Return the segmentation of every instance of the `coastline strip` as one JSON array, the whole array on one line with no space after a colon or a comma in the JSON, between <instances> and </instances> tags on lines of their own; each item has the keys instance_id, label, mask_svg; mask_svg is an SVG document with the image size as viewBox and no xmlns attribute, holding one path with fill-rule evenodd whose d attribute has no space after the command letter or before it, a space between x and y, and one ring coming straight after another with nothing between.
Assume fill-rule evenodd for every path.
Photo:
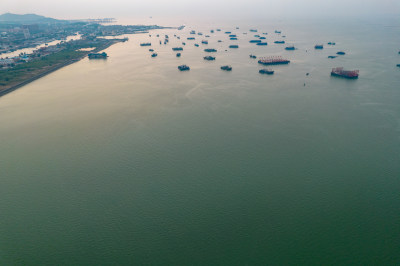
<instances>
[{"instance_id":1,"label":"coastline strip","mask_svg":"<svg viewBox=\"0 0 400 266\"><path fill-rule=\"evenodd\" d=\"M30 83L47 75L64 67L77 62L81 60L86 57L89 53L96 53L106 49L112 45L119 42L123 42L125 40L121 39L114 39L115 41L103 46L97 48L91 51L86 52L83 56L73 59L69 60L51 68L45 71L27 79L6 89L0 90L0 97L1 97L18 89Z\"/></svg>"}]
</instances>

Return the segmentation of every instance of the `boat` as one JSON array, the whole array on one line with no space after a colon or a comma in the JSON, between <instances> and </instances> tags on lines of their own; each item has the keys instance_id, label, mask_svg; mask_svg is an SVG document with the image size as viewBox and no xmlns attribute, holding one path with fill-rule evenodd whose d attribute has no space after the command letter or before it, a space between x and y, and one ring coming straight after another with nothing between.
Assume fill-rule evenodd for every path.
<instances>
[{"instance_id":1,"label":"boat","mask_svg":"<svg viewBox=\"0 0 400 266\"><path fill-rule=\"evenodd\" d=\"M194 44L194 46L199 47L199 44Z\"/></svg>"},{"instance_id":2,"label":"boat","mask_svg":"<svg viewBox=\"0 0 400 266\"><path fill-rule=\"evenodd\" d=\"M251 58L255 59L257 57L255 55L251 54L250 57Z\"/></svg>"},{"instance_id":3,"label":"boat","mask_svg":"<svg viewBox=\"0 0 400 266\"><path fill-rule=\"evenodd\" d=\"M260 42L255 45L261 46L265 46L269 44L266 42Z\"/></svg>"},{"instance_id":4,"label":"boat","mask_svg":"<svg viewBox=\"0 0 400 266\"><path fill-rule=\"evenodd\" d=\"M195 40L195 38L193 37L188 37L187 40Z\"/></svg>"},{"instance_id":5,"label":"boat","mask_svg":"<svg viewBox=\"0 0 400 266\"><path fill-rule=\"evenodd\" d=\"M221 29L216 29L216 31L221 31Z\"/></svg>"},{"instance_id":6,"label":"boat","mask_svg":"<svg viewBox=\"0 0 400 266\"><path fill-rule=\"evenodd\" d=\"M178 30L182 30L186 27L183 25L179 27L178 26Z\"/></svg>"},{"instance_id":7,"label":"boat","mask_svg":"<svg viewBox=\"0 0 400 266\"><path fill-rule=\"evenodd\" d=\"M231 34L231 32L230 31L226 31L225 34Z\"/></svg>"},{"instance_id":8,"label":"boat","mask_svg":"<svg viewBox=\"0 0 400 266\"><path fill-rule=\"evenodd\" d=\"M182 42L182 45L186 45L186 43L184 42Z\"/></svg>"},{"instance_id":9,"label":"boat","mask_svg":"<svg viewBox=\"0 0 400 266\"><path fill-rule=\"evenodd\" d=\"M229 48L239 48L239 45L230 45Z\"/></svg>"},{"instance_id":10,"label":"boat","mask_svg":"<svg viewBox=\"0 0 400 266\"><path fill-rule=\"evenodd\" d=\"M236 37L238 36L234 34L230 34L232 35L229 35L229 37Z\"/></svg>"},{"instance_id":11,"label":"boat","mask_svg":"<svg viewBox=\"0 0 400 266\"><path fill-rule=\"evenodd\" d=\"M276 35L277 34L281 34L281 31L275 30Z\"/></svg>"},{"instance_id":12,"label":"boat","mask_svg":"<svg viewBox=\"0 0 400 266\"><path fill-rule=\"evenodd\" d=\"M186 71L190 70L190 67L186 65L182 65L178 66L178 69L181 71Z\"/></svg>"},{"instance_id":13,"label":"boat","mask_svg":"<svg viewBox=\"0 0 400 266\"><path fill-rule=\"evenodd\" d=\"M150 52L154 52L154 49L149 49Z\"/></svg>"},{"instance_id":14,"label":"boat","mask_svg":"<svg viewBox=\"0 0 400 266\"><path fill-rule=\"evenodd\" d=\"M259 30L255 29L251 29L248 31L253 32L257 32Z\"/></svg>"},{"instance_id":15,"label":"boat","mask_svg":"<svg viewBox=\"0 0 400 266\"><path fill-rule=\"evenodd\" d=\"M259 37L260 40L262 40L266 39L266 37Z\"/></svg>"},{"instance_id":16,"label":"boat","mask_svg":"<svg viewBox=\"0 0 400 266\"><path fill-rule=\"evenodd\" d=\"M200 32L199 31L198 35L201 36L204 34Z\"/></svg>"},{"instance_id":17,"label":"boat","mask_svg":"<svg viewBox=\"0 0 400 266\"><path fill-rule=\"evenodd\" d=\"M286 49L284 50L295 50L295 47L293 46L289 46L284 48Z\"/></svg>"},{"instance_id":18,"label":"boat","mask_svg":"<svg viewBox=\"0 0 400 266\"><path fill-rule=\"evenodd\" d=\"M228 65L224 65L226 66L221 66L221 69L227 71L231 71L232 69L232 67Z\"/></svg>"},{"instance_id":19,"label":"boat","mask_svg":"<svg viewBox=\"0 0 400 266\"><path fill-rule=\"evenodd\" d=\"M204 49L205 52L217 52L217 50L216 49L208 48L209 49Z\"/></svg>"},{"instance_id":20,"label":"boat","mask_svg":"<svg viewBox=\"0 0 400 266\"><path fill-rule=\"evenodd\" d=\"M282 40L280 41L276 41L273 43L278 44L283 44L286 42Z\"/></svg>"},{"instance_id":21,"label":"boat","mask_svg":"<svg viewBox=\"0 0 400 266\"><path fill-rule=\"evenodd\" d=\"M280 56L271 56L269 57L265 57L261 58L258 62L259 64L268 65L274 65L285 64L289 64L290 62L290 60L284 59Z\"/></svg>"},{"instance_id":22,"label":"boat","mask_svg":"<svg viewBox=\"0 0 400 266\"><path fill-rule=\"evenodd\" d=\"M334 42L329 42L326 44L331 45L336 45L336 43Z\"/></svg>"},{"instance_id":23,"label":"boat","mask_svg":"<svg viewBox=\"0 0 400 266\"><path fill-rule=\"evenodd\" d=\"M180 57L181 55L181 53L177 53L176 56L176 57Z\"/></svg>"},{"instance_id":24,"label":"boat","mask_svg":"<svg viewBox=\"0 0 400 266\"><path fill-rule=\"evenodd\" d=\"M254 35L254 37L259 38L261 36L259 35Z\"/></svg>"},{"instance_id":25,"label":"boat","mask_svg":"<svg viewBox=\"0 0 400 266\"><path fill-rule=\"evenodd\" d=\"M141 43L140 46L151 46L151 43Z\"/></svg>"},{"instance_id":26,"label":"boat","mask_svg":"<svg viewBox=\"0 0 400 266\"><path fill-rule=\"evenodd\" d=\"M258 73L262 74L266 74L270 75L274 74L274 71L271 69L262 69L258 71L260 72Z\"/></svg>"},{"instance_id":27,"label":"boat","mask_svg":"<svg viewBox=\"0 0 400 266\"><path fill-rule=\"evenodd\" d=\"M398 67L400 67L400 64L395 65Z\"/></svg>"},{"instance_id":28,"label":"boat","mask_svg":"<svg viewBox=\"0 0 400 266\"><path fill-rule=\"evenodd\" d=\"M89 53L88 56L89 59L105 59L109 56L104 52L102 53Z\"/></svg>"},{"instance_id":29,"label":"boat","mask_svg":"<svg viewBox=\"0 0 400 266\"><path fill-rule=\"evenodd\" d=\"M214 33L214 30L210 30L211 33Z\"/></svg>"},{"instance_id":30,"label":"boat","mask_svg":"<svg viewBox=\"0 0 400 266\"><path fill-rule=\"evenodd\" d=\"M181 51L184 49L181 47L175 47L171 49L174 51Z\"/></svg>"},{"instance_id":31,"label":"boat","mask_svg":"<svg viewBox=\"0 0 400 266\"><path fill-rule=\"evenodd\" d=\"M218 40L219 43L223 41L222 40Z\"/></svg>"},{"instance_id":32,"label":"boat","mask_svg":"<svg viewBox=\"0 0 400 266\"><path fill-rule=\"evenodd\" d=\"M196 34L196 32L197 31L193 30L189 33L192 34Z\"/></svg>"},{"instance_id":33,"label":"boat","mask_svg":"<svg viewBox=\"0 0 400 266\"><path fill-rule=\"evenodd\" d=\"M204 60L206 60L210 61L215 60L215 57L211 56L206 56L205 55Z\"/></svg>"},{"instance_id":34,"label":"boat","mask_svg":"<svg viewBox=\"0 0 400 266\"><path fill-rule=\"evenodd\" d=\"M200 43L204 44L208 44L208 41L206 40L204 40Z\"/></svg>"},{"instance_id":35,"label":"boat","mask_svg":"<svg viewBox=\"0 0 400 266\"><path fill-rule=\"evenodd\" d=\"M231 37L230 40L237 40L239 39L235 37Z\"/></svg>"},{"instance_id":36,"label":"boat","mask_svg":"<svg viewBox=\"0 0 400 266\"><path fill-rule=\"evenodd\" d=\"M157 57L158 54L156 53L154 53L150 56L153 57Z\"/></svg>"},{"instance_id":37,"label":"boat","mask_svg":"<svg viewBox=\"0 0 400 266\"><path fill-rule=\"evenodd\" d=\"M345 52L341 51L340 51L335 54L339 55L345 55Z\"/></svg>"},{"instance_id":38,"label":"boat","mask_svg":"<svg viewBox=\"0 0 400 266\"><path fill-rule=\"evenodd\" d=\"M323 45L321 44L317 44L316 46L315 44L315 49L323 49Z\"/></svg>"},{"instance_id":39,"label":"boat","mask_svg":"<svg viewBox=\"0 0 400 266\"><path fill-rule=\"evenodd\" d=\"M263 41L261 40L250 40L249 43L260 43Z\"/></svg>"},{"instance_id":40,"label":"boat","mask_svg":"<svg viewBox=\"0 0 400 266\"><path fill-rule=\"evenodd\" d=\"M337 57L338 56L328 56L329 59L333 59Z\"/></svg>"},{"instance_id":41,"label":"boat","mask_svg":"<svg viewBox=\"0 0 400 266\"><path fill-rule=\"evenodd\" d=\"M336 76L351 79L357 79L359 76L359 70L344 70L343 67L337 67L332 69L331 74L332 76Z\"/></svg>"},{"instance_id":42,"label":"boat","mask_svg":"<svg viewBox=\"0 0 400 266\"><path fill-rule=\"evenodd\" d=\"M211 36L209 35L205 35L206 38L209 38Z\"/></svg>"}]
</instances>

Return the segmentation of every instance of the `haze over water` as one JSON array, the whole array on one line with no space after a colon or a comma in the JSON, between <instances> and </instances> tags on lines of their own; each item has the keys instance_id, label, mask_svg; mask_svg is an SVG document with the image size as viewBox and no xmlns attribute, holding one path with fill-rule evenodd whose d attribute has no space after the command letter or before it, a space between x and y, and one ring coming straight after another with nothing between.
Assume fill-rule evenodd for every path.
<instances>
[{"instance_id":1,"label":"haze over water","mask_svg":"<svg viewBox=\"0 0 400 266\"><path fill-rule=\"evenodd\" d=\"M107 49L109 59L96 61L86 59L61 69L5 96L0 98L0 265L170 264L174 265L357 264L397 265L400 261L400 179L400 71L396 66L400 61L400 26L394 21L293 21L195 21L175 19L154 22L159 25L174 26L186 23L185 30L157 30L147 34L129 35L129 42L115 44ZM274 67L274 76L259 75L257 61L248 57L250 53L259 56L280 55L291 60L289 65ZM338 66L360 70L360 80L348 80L330 77L330 68ZM191 29L210 35L209 45L193 46L206 37L196 35L196 41L186 41ZM299 50L289 51L272 42L283 38L273 33L275 29L281 30L287 44L294 44ZM269 46L259 47L247 41L266 31ZM215 62L203 61L205 47L218 49ZM151 41L159 57L151 58L147 47L140 47L139 43ZM160 46L155 34L169 34L170 44ZM320 51L313 50L315 44L333 41L337 44ZM181 41L187 42L180 59L170 48L180 46ZM326 58L341 50L348 54L332 60ZM178 72L177 65L189 64L190 72ZM239 41L229 41L226 30L238 35ZM232 72L221 71L219 67L226 64L233 66ZM236 50L227 47L235 42L241 47ZM223 31L211 34L209 30L217 28ZM249 32L250 27L258 29L258 33ZM182 37L180 41L174 38L174 33ZM142 23L152 24L149 18Z\"/></svg>"}]
</instances>

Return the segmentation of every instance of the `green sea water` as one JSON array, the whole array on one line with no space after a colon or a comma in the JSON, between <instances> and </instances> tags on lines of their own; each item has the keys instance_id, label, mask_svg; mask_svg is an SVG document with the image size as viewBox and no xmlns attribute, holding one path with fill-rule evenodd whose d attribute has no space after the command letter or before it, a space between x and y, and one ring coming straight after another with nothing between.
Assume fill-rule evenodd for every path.
<instances>
[{"instance_id":1,"label":"green sea water","mask_svg":"<svg viewBox=\"0 0 400 266\"><path fill-rule=\"evenodd\" d=\"M108 60L84 60L61 69L0 98L0 264L5 265L375 265L400 265L400 69L395 67L400 61L400 25L394 21L302 22L197 22L188 23L183 32L171 29L129 36L129 42L115 44L107 50ZM274 66L274 76L259 75L260 67L248 54L260 56L280 55L291 60L290 65ZM360 79L350 80L330 77L330 68L338 66L360 70ZM284 38L273 33L275 29L281 30L288 44L294 44L299 50L289 51L272 42ZM269 46L259 47L247 41L266 31ZM215 61L203 61L205 47L218 49ZM151 41L159 57L151 58L147 47L139 47L140 42ZM170 44L160 46L156 34L169 34ZM319 51L313 49L315 44L333 41L337 44ZM186 42L181 58L177 58L171 48L181 46L181 40ZM194 41L188 41L190 29L204 32ZM177 65L188 64L192 69L187 72L178 72ZM331 60L326 57L342 50L347 54ZM239 41L230 41L225 30L238 35ZM228 64L233 67L232 73L221 71L220 66ZM193 46L204 39L210 40L208 45ZM240 49L228 49L229 44L238 44ZM221 28L221 32L210 33L210 29ZM250 33L249 28L258 28L258 33Z\"/></svg>"}]
</instances>

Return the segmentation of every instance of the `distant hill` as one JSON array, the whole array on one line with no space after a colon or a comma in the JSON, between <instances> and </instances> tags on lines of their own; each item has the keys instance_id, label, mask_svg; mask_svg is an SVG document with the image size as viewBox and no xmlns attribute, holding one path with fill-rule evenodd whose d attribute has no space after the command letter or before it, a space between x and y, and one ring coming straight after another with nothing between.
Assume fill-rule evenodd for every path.
<instances>
[{"instance_id":1,"label":"distant hill","mask_svg":"<svg viewBox=\"0 0 400 266\"><path fill-rule=\"evenodd\" d=\"M26 14L22 15L9 13L5 13L5 14L0 15L0 23L19 23L23 24L28 23L63 23L67 22L67 21L50 18L34 14Z\"/></svg>"}]
</instances>

